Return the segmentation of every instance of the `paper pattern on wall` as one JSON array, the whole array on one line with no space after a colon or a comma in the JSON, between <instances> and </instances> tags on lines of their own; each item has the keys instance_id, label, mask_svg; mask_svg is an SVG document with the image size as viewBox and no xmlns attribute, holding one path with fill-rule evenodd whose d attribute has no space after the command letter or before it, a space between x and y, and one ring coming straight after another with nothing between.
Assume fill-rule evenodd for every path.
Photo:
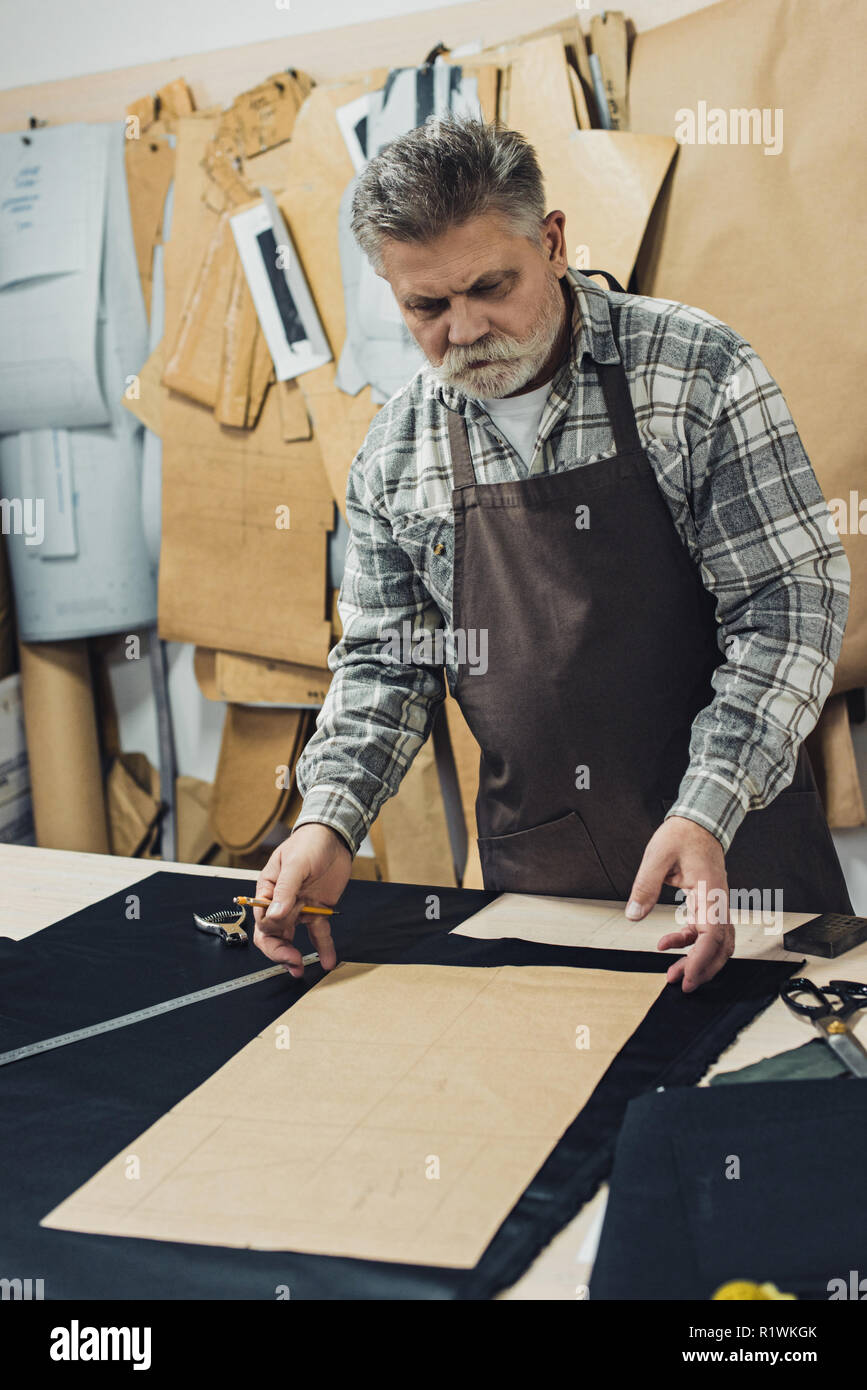
<instances>
[{"instance_id":1,"label":"paper pattern on wall","mask_svg":"<svg viewBox=\"0 0 867 1390\"><path fill-rule=\"evenodd\" d=\"M64 397L47 409L48 423L0 437L0 487L4 496L22 503L22 525L7 536L20 635L25 643L65 640L148 626L156 618L156 567L146 545L141 506L142 439L139 421L121 405L123 394L147 353L147 323L135 256L125 176L123 122L96 128L107 152L103 200L106 233L97 237L101 254L97 267L98 321L94 326L97 372L106 400L105 424L95 423L64 429ZM36 374L55 382L64 376L60 362L52 369L42 360ZM83 341L90 335L86 316L75 326ZM28 501L33 512L32 525L24 514Z\"/></svg>"},{"instance_id":2,"label":"paper pattern on wall","mask_svg":"<svg viewBox=\"0 0 867 1390\"><path fill-rule=\"evenodd\" d=\"M631 129L695 136L680 146L673 173L660 198L636 267L641 292L693 305L725 321L752 345L780 385L826 499L846 499L863 477L864 427L860 408L866 357L860 327L867 313L867 283L863 271L863 236L850 234L867 221L867 185L859 173L867 157L860 56L867 40L867 7L849 0L727 0L636 36L630 72ZM833 689L845 690L867 681L867 538L851 523L841 538L852 568L851 607Z\"/></svg>"},{"instance_id":3,"label":"paper pattern on wall","mask_svg":"<svg viewBox=\"0 0 867 1390\"><path fill-rule=\"evenodd\" d=\"M352 198L358 182L357 176L346 187L340 201L338 232L347 329L335 380L341 390L353 396L369 383L373 401L382 404L408 382L427 359L407 328L389 283L375 272L352 234L350 223ZM357 170L387 142L423 124L429 115L452 112L481 119L477 79L462 75L462 68L437 60L431 65L390 71L382 91L363 95L335 111L349 153Z\"/></svg>"},{"instance_id":4,"label":"paper pattern on wall","mask_svg":"<svg viewBox=\"0 0 867 1390\"><path fill-rule=\"evenodd\" d=\"M283 190L277 200L289 228L330 344L337 353L346 339L344 295L335 267L339 264L338 215L341 196L354 171L334 112L367 89L359 82L314 88L302 109L288 148ZM373 402L369 387L361 390L357 396L347 396L335 386L335 363L329 363L298 378L309 412L333 495L345 516L346 482L350 465L379 407ZM367 74L368 84L384 82L387 72Z\"/></svg>"},{"instance_id":5,"label":"paper pattern on wall","mask_svg":"<svg viewBox=\"0 0 867 1390\"><path fill-rule=\"evenodd\" d=\"M286 381L330 361L332 356L301 269L289 231L271 194L263 184L263 200L234 214L230 219L234 238L260 323L272 357L277 381Z\"/></svg>"},{"instance_id":6,"label":"paper pattern on wall","mask_svg":"<svg viewBox=\"0 0 867 1390\"><path fill-rule=\"evenodd\" d=\"M26 141L19 132L0 135L0 432L42 428L107 424L110 415L100 387L97 357L97 326L111 139L118 126L75 124L29 132Z\"/></svg>"},{"instance_id":7,"label":"paper pattern on wall","mask_svg":"<svg viewBox=\"0 0 867 1390\"><path fill-rule=\"evenodd\" d=\"M335 382L342 391L354 396L366 385L371 385L371 398L378 403L383 403L406 384L426 361L424 354L409 332L389 283L376 274L355 240L350 227L351 206L358 180L353 178L341 198L338 223L341 269L346 308L347 336L339 359Z\"/></svg>"},{"instance_id":8,"label":"paper pattern on wall","mask_svg":"<svg viewBox=\"0 0 867 1390\"><path fill-rule=\"evenodd\" d=\"M334 523L334 503L315 436L287 443L277 390L268 390L255 429L222 427L210 409L169 391L160 382L162 352L158 348L143 366L139 413L162 437L162 542L159 577L159 631L162 638L319 667L324 665L330 645L330 624L327 619L327 537ZM175 343L188 285L194 281L218 217L204 201L209 181L202 162L213 132L213 118L195 116L178 122L177 173L170 237L165 248L165 343Z\"/></svg>"}]
</instances>

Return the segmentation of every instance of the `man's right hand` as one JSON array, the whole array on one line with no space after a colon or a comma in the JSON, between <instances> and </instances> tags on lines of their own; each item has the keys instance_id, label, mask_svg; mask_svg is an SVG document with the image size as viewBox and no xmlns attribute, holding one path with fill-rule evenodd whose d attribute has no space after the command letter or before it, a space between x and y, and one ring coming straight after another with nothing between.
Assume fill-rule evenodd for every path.
<instances>
[{"instance_id":1,"label":"man's right hand","mask_svg":"<svg viewBox=\"0 0 867 1390\"><path fill-rule=\"evenodd\" d=\"M298 918L305 916L303 904L334 906L340 898L350 877L353 856L339 833L324 824L309 822L300 826L275 849L257 880L255 896L272 899L270 908L253 907L255 921L254 944L275 962L288 965L290 974L299 978L303 975L302 954L293 943ZM336 965L336 952L332 941L329 917L314 915L305 918L305 925L319 955L322 967L328 971Z\"/></svg>"}]
</instances>

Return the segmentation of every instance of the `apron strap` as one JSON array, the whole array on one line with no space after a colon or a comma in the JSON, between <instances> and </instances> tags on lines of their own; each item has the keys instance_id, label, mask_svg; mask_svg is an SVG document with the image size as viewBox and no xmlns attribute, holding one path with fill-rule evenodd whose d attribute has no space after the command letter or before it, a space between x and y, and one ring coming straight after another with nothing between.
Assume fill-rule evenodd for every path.
<instances>
[{"instance_id":1,"label":"apron strap","mask_svg":"<svg viewBox=\"0 0 867 1390\"><path fill-rule=\"evenodd\" d=\"M622 361L615 364L594 363L604 394L609 418L615 438L618 454L643 452L625 372ZM622 293L626 293L615 277L602 269L581 271L585 276L600 275L606 279L609 289ZM612 304L610 308L614 338L617 345L619 322L619 307Z\"/></svg>"},{"instance_id":2,"label":"apron strap","mask_svg":"<svg viewBox=\"0 0 867 1390\"><path fill-rule=\"evenodd\" d=\"M604 394L608 414L615 440L618 455L643 453L643 447L638 430L626 375L622 360L615 363L593 363Z\"/></svg>"},{"instance_id":3,"label":"apron strap","mask_svg":"<svg viewBox=\"0 0 867 1390\"><path fill-rule=\"evenodd\" d=\"M609 289L624 293L626 292L616 279L608 272L604 270L585 270L580 273L588 277L595 275L601 275L607 280Z\"/></svg>"},{"instance_id":4,"label":"apron strap","mask_svg":"<svg viewBox=\"0 0 867 1390\"><path fill-rule=\"evenodd\" d=\"M634 409L623 364L621 360L615 363L593 363L602 389L618 455L644 453L637 426ZM474 486L476 481L473 467L465 417L454 410L447 409L447 423L453 471L453 485L456 489ZM610 311L615 344L618 338L619 320L619 308L611 304ZM614 278L604 271L590 273L603 274L617 291L621 288Z\"/></svg>"},{"instance_id":5,"label":"apron strap","mask_svg":"<svg viewBox=\"0 0 867 1390\"><path fill-rule=\"evenodd\" d=\"M453 474L453 487L457 489L474 486L476 481L471 456L465 417L452 409L447 409L447 423Z\"/></svg>"},{"instance_id":6,"label":"apron strap","mask_svg":"<svg viewBox=\"0 0 867 1390\"><path fill-rule=\"evenodd\" d=\"M618 454L642 453L643 449L637 425L625 370L622 359L614 363L593 363L604 394L609 419L615 439ZM613 337L618 352L620 308L611 303L610 314Z\"/></svg>"}]
</instances>

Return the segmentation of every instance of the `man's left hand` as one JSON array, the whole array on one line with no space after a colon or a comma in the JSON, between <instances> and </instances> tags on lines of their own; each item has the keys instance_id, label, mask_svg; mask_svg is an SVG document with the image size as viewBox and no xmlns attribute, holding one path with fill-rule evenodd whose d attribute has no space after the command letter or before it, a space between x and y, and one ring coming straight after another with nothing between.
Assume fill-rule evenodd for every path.
<instances>
[{"instance_id":1,"label":"man's left hand","mask_svg":"<svg viewBox=\"0 0 867 1390\"><path fill-rule=\"evenodd\" d=\"M667 933L658 942L657 949L662 951L690 946L691 950L672 964L667 973L669 983L682 979L683 992L691 992L717 973L734 951L734 930L729 921L727 877L723 847L712 834L695 822L683 817L670 816L657 830L648 843L631 891L626 913L631 920L641 920L657 902L664 883L686 891L687 924L679 930Z\"/></svg>"}]
</instances>

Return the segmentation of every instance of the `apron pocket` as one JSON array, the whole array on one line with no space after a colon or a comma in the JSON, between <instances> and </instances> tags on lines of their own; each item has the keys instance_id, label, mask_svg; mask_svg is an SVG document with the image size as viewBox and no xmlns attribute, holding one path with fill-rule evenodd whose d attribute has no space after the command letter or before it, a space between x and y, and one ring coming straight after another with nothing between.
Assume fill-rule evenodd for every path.
<instances>
[{"instance_id":1,"label":"apron pocket","mask_svg":"<svg viewBox=\"0 0 867 1390\"><path fill-rule=\"evenodd\" d=\"M617 900L621 897L614 888L581 817L574 810L554 820L531 828L499 836L479 837L478 842L484 884L487 891L528 893Z\"/></svg>"}]
</instances>

